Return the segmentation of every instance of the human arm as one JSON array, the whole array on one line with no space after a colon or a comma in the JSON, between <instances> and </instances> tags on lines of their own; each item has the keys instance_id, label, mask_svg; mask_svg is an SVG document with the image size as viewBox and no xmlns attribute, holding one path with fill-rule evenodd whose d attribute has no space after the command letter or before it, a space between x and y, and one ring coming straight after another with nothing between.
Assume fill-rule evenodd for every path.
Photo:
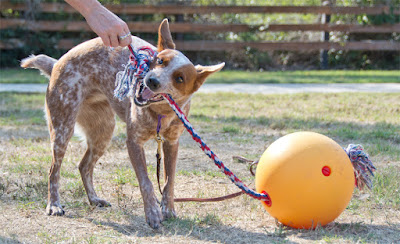
<instances>
[{"instance_id":1,"label":"human arm","mask_svg":"<svg viewBox=\"0 0 400 244\"><path fill-rule=\"evenodd\" d=\"M83 15L91 28L102 40L105 45L114 47L121 46L123 47L128 45L131 43L131 39L130 35L126 35L130 33L129 29L126 23L113 13L103 6L96 0L64 0ZM126 36L126 38L120 38Z\"/></svg>"}]
</instances>

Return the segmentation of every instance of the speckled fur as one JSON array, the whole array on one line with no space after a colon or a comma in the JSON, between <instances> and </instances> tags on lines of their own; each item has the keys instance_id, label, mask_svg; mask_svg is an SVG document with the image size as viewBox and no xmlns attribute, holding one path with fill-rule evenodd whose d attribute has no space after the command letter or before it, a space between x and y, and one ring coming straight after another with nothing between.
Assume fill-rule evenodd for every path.
<instances>
[{"instance_id":1,"label":"speckled fur","mask_svg":"<svg viewBox=\"0 0 400 244\"><path fill-rule=\"evenodd\" d=\"M93 186L93 169L95 164L105 151L111 139L115 124L115 113L127 124L127 146L130 159L138 179L144 203L144 208L147 221L152 228L158 228L164 218L176 217L174 206L174 187L175 169L179 143L179 138L185 128L165 101L151 104L145 107L137 107L131 99L126 99L121 102L113 97L114 84L116 73L121 70L128 60L129 52L126 48L118 48L111 50L103 45L100 38L96 38L78 45L63 56L58 61L44 55L30 56L22 61L21 66L25 68L37 68L50 77L50 80L46 94L45 112L48 124L53 155L52 163L49 173L48 198L47 215L63 215L64 211L60 203L59 188L60 168L69 141L74 132L76 122L85 136L87 145L87 150L79 165L82 180L90 203L101 207L110 206L108 202L98 197ZM158 56L166 61L161 65L152 64L152 69L145 78L146 82L151 76L160 80L162 86L153 92L158 93L164 92L171 94L185 113L189 112L191 95L201 86L207 76L221 69L223 64L205 67L201 66L194 66L183 54L176 50L169 29L168 22L164 19L159 28ZM160 208L155 195L153 186L148 176L145 156L143 148L144 143L156 135L157 118L159 114L166 116L162 121L161 135L166 139L163 147L166 182ZM132 44L136 47L152 45L136 37L132 37ZM185 79L184 83L178 84L174 81L177 74Z\"/></svg>"}]
</instances>

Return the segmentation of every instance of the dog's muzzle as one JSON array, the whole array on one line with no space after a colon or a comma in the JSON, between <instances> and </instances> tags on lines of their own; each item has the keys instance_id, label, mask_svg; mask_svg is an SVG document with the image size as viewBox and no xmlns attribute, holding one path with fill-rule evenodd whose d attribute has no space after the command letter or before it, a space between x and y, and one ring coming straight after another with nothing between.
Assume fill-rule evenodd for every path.
<instances>
[{"instance_id":1,"label":"dog's muzzle","mask_svg":"<svg viewBox=\"0 0 400 244\"><path fill-rule=\"evenodd\" d=\"M135 86L134 102L137 106L142 107L148 105L152 103L159 102L163 100L163 96L160 94L155 93L151 90L155 89L154 90L160 87L160 84L158 80L153 78L150 78L146 85L143 79L137 79L134 86Z\"/></svg>"}]
</instances>

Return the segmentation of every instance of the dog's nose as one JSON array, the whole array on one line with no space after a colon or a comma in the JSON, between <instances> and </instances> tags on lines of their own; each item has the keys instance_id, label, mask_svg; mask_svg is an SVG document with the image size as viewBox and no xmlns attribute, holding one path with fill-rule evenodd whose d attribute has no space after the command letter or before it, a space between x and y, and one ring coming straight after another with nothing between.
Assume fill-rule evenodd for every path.
<instances>
[{"instance_id":1,"label":"dog's nose","mask_svg":"<svg viewBox=\"0 0 400 244\"><path fill-rule=\"evenodd\" d=\"M153 77L151 78L149 78L147 82L146 83L146 84L150 89L154 91L160 87L160 83L158 79Z\"/></svg>"}]
</instances>

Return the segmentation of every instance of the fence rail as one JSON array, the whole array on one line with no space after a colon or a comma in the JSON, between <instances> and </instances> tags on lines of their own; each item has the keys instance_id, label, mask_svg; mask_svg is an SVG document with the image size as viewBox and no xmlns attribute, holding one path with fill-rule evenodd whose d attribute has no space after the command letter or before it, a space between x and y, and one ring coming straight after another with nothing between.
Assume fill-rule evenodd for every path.
<instances>
[{"instance_id":1,"label":"fence rail","mask_svg":"<svg viewBox=\"0 0 400 244\"><path fill-rule=\"evenodd\" d=\"M187 23L171 23L170 26L171 31L175 33L187 33L210 32L246 32L250 31L267 32L307 31L329 32L333 31L355 33L387 33L400 32L400 24L369 25L347 24L281 24L259 25L233 24L209 24ZM72 32L81 31L92 31L85 21L36 21L32 22L21 19L10 19L0 18L0 29L23 27L33 31L68 31ZM159 23L153 22L147 22L131 21L127 23L129 28L139 33L156 33L158 29Z\"/></svg>"},{"instance_id":2,"label":"fence rail","mask_svg":"<svg viewBox=\"0 0 400 244\"><path fill-rule=\"evenodd\" d=\"M329 41L329 32L364 33L400 33L400 23L379 25L339 24L330 24L329 19L325 22L312 24L281 24L259 25L235 24L208 24L181 22L170 23L170 28L173 33L187 33L230 32L236 33L243 32L287 32L292 31L301 32L308 31L325 33L325 41L315 42L267 42L263 41L255 42L237 42L201 40L197 41L189 41L177 40L177 46L180 50L195 51L210 51L235 50L248 47L263 50L309 51L318 50L343 50L400 51L400 42L390 41L353 41L341 43ZM357 7L325 6L202 6L168 5L155 6L128 4L106 5L111 11L121 15L163 14L168 15L197 14L207 14L211 13L220 14L228 13L243 14L247 13L268 14L276 13L287 14L293 13L306 14L317 14L325 16L350 14L354 15L365 14L370 15L393 14L398 18L400 14L400 8L391 8L387 6ZM89 27L85 21L70 21L66 20L56 21L39 20L30 21L20 18L0 18L0 30L18 28L23 28L33 31L60 32L74 32L91 31ZM68 5L63 3L42 3L35 6L43 13L76 13L76 11ZM128 26L136 33L156 33L159 23L150 22L128 21ZM23 11L28 11L29 7L25 4L8 1L1 1L0 9L4 11L8 9ZM0 49L10 49L24 46L24 39L0 40ZM70 49L81 41L71 39L62 39L57 42L56 47L62 49Z\"/></svg>"},{"instance_id":3,"label":"fence rail","mask_svg":"<svg viewBox=\"0 0 400 244\"><path fill-rule=\"evenodd\" d=\"M174 5L169 5L151 6L147 5L125 4L114 5L112 4L104 4L111 11L118 14L204 14L213 13L217 14L232 13L236 13L240 14L247 13L258 13L262 14L281 13L321 14L351 14L355 15L360 14L376 15L385 14L389 14L391 10L389 6L380 5L380 6L365 7L351 6L347 7L341 6L196 6ZM68 5L63 3L40 3L39 8L42 12L53 13L65 12L66 13L77 13L74 9ZM13 3L9 1L3 1L1 4L1 9L11 9L23 11L28 10L27 4L17 3ZM392 11L395 15L400 15L400 9L397 8Z\"/></svg>"},{"instance_id":4,"label":"fence rail","mask_svg":"<svg viewBox=\"0 0 400 244\"><path fill-rule=\"evenodd\" d=\"M305 51L328 50L332 49L337 50L357 50L380 51L400 51L400 45L398 42L386 41L360 41L337 43L339 42L236 42L214 41L175 41L177 48L182 51L231 51L249 47L263 51L283 50L290 51ZM12 39L5 42L0 42L0 49L22 48L25 44L24 42L18 39ZM57 42L56 47L62 49L69 49L79 44L79 41L71 39L62 39Z\"/></svg>"}]
</instances>

